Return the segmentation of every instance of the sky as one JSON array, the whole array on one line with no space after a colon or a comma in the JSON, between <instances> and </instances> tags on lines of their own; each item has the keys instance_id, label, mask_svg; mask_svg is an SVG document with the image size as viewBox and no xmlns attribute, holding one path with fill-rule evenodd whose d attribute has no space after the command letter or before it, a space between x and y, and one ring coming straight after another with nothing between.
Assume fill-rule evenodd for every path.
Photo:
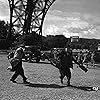
<instances>
[{"instance_id":1,"label":"sky","mask_svg":"<svg viewBox=\"0 0 100 100\"><path fill-rule=\"evenodd\" d=\"M43 26L43 35L64 35L69 38L71 36L79 36L81 38L93 38L100 39L100 0L56 0L50 8L45 18ZM8 0L0 0L0 19L7 20L9 20L9 11Z\"/></svg>"}]
</instances>

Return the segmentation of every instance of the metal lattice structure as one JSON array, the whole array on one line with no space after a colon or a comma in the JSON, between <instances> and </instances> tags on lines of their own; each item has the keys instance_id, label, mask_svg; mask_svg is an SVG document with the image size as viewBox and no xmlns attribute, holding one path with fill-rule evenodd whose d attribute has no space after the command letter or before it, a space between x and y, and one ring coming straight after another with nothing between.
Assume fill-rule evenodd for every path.
<instances>
[{"instance_id":1,"label":"metal lattice structure","mask_svg":"<svg viewBox=\"0 0 100 100\"><path fill-rule=\"evenodd\" d=\"M50 7L54 2L56 0L7 0L9 1L10 11L10 27L8 37L9 37L12 30L14 30L15 34L19 34L23 35L28 34L33 32L31 31L33 31L42 36L42 28L44 19L47 12Z\"/></svg>"}]
</instances>

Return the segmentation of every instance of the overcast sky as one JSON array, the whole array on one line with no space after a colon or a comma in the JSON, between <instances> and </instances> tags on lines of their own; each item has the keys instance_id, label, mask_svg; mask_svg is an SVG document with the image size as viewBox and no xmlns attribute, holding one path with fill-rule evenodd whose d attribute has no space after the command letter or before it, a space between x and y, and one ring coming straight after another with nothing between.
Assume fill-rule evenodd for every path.
<instances>
[{"instance_id":1,"label":"overcast sky","mask_svg":"<svg viewBox=\"0 0 100 100\"><path fill-rule=\"evenodd\" d=\"M44 23L43 30L43 34L46 35L55 35L62 34L68 37L72 36L77 35L80 37L85 38L95 38L100 39L100 0L56 0L52 6L51 7L46 16ZM4 19L5 20L9 19L9 13L8 0L0 0L0 19Z\"/></svg>"}]
</instances>

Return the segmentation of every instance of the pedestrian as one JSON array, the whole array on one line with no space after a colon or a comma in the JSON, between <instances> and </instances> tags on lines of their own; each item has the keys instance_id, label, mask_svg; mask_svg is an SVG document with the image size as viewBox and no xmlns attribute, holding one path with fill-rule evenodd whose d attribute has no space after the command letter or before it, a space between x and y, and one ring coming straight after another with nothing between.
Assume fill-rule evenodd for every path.
<instances>
[{"instance_id":1,"label":"pedestrian","mask_svg":"<svg viewBox=\"0 0 100 100\"><path fill-rule=\"evenodd\" d=\"M24 74L24 70L22 66L22 58L24 54L24 45L22 45L15 50L13 58L11 58L10 62L12 66L11 72L12 70L14 73L10 80L11 82L16 83L15 79L20 75L23 79L23 83L28 83L30 82L26 81L27 79L25 75Z\"/></svg>"},{"instance_id":2,"label":"pedestrian","mask_svg":"<svg viewBox=\"0 0 100 100\"><path fill-rule=\"evenodd\" d=\"M73 69L73 61L81 67L79 68L82 68L86 73L87 71L87 69L83 66L77 62L77 60L73 57L71 47L70 49L70 45L68 45L67 50L67 52L64 48L61 52L60 54L59 52L59 57L61 65L61 68L59 69L61 82L63 85L63 79L66 75L68 81L67 82L67 86L70 86L71 74L71 69Z\"/></svg>"},{"instance_id":3,"label":"pedestrian","mask_svg":"<svg viewBox=\"0 0 100 100\"><path fill-rule=\"evenodd\" d=\"M88 51L86 51L83 56L84 58L83 57L83 62L88 68L88 61L89 63L88 58Z\"/></svg>"},{"instance_id":4,"label":"pedestrian","mask_svg":"<svg viewBox=\"0 0 100 100\"><path fill-rule=\"evenodd\" d=\"M82 52L81 50L78 54L78 58L77 61L81 64L83 64L83 61L84 57Z\"/></svg>"},{"instance_id":5,"label":"pedestrian","mask_svg":"<svg viewBox=\"0 0 100 100\"><path fill-rule=\"evenodd\" d=\"M94 50L91 54L91 62L93 67L95 67L95 63L94 58L95 55Z\"/></svg>"},{"instance_id":6,"label":"pedestrian","mask_svg":"<svg viewBox=\"0 0 100 100\"><path fill-rule=\"evenodd\" d=\"M83 55L84 59L83 57L83 63L88 63L88 58L87 60L88 52L87 50Z\"/></svg>"}]
</instances>

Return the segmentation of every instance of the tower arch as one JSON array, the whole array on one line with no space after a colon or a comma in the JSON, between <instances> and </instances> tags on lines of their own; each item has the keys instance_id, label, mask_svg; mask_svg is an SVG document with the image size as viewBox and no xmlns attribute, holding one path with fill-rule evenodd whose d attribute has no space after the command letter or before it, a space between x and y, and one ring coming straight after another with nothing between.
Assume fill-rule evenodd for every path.
<instances>
[{"instance_id":1,"label":"tower arch","mask_svg":"<svg viewBox=\"0 0 100 100\"><path fill-rule=\"evenodd\" d=\"M23 35L28 34L33 32L34 34L34 32L40 35L41 37L42 35L42 28L45 16L46 16L47 12L51 6L56 0L7 0L9 1L10 13L10 24L9 33L7 37L9 39L10 36L13 30L14 30L15 35L16 34L20 34Z\"/></svg>"}]
</instances>

